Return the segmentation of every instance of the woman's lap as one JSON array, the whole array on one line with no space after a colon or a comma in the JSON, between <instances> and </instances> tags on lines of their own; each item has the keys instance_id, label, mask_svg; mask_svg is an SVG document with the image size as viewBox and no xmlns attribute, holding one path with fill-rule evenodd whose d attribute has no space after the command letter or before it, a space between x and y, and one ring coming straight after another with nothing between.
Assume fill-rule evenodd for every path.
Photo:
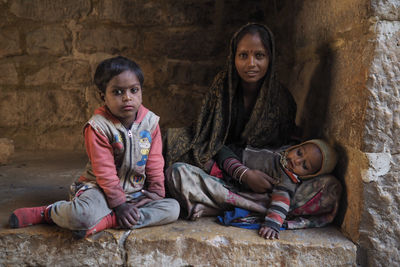
<instances>
[{"instance_id":1,"label":"woman's lap","mask_svg":"<svg viewBox=\"0 0 400 267\"><path fill-rule=\"evenodd\" d=\"M183 217L190 218L192 215L192 211L196 204L200 203L221 211L231 210L235 207L246 209L258 213L265 214L268 206L269 198L269 194L260 194L251 192L227 183L223 180L209 175L201 169L192 165L183 163L175 163L167 170L166 177L167 187L173 197L177 199L180 204L183 211ZM314 227L322 226L331 222L336 214L338 208L341 191L341 186L338 180L332 175L325 175L305 181L297 188L291 202L291 208L288 217L291 221L291 227L295 228Z\"/></svg>"}]
</instances>

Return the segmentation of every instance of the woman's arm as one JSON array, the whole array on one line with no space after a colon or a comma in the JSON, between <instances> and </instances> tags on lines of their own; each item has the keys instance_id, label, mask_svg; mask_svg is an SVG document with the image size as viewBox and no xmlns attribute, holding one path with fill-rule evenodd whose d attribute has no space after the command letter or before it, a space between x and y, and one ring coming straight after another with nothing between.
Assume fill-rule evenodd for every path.
<instances>
[{"instance_id":1,"label":"woman's arm","mask_svg":"<svg viewBox=\"0 0 400 267\"><path fill-rule=\"evenodd\" d=\"M224 147L219 151L215 157L218 166L226 172L230 176L241 183L243 182L249 186L249 188L258 193L264 193L270 190L277 181L268 175L258 170L248 168L240 162L236 154L230 149L226 146L222 146Z\"/></svg>"}]
</instances>

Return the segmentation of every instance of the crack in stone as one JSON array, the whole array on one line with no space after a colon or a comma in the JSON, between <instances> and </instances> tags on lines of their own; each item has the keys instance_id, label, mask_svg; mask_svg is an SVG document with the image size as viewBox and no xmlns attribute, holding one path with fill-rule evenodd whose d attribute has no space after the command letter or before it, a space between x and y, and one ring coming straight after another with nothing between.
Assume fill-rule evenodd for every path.
<instances>
[{"instance_id":1,"label":"crack in stone","mask_svg":"<svg viewBox=\"0 0 400 267\"><path fill-rule=\"evenodd\" d=\"M128 231L124 231L123 235L121 237L118 242L118 247L120 248L122 256L121 258L123 259L123 267L128 266L127 264L128 258L128 254L125 248L125 244L126 240L129 236L132 230L126 230Z\"/></svg>"}]
</instances>

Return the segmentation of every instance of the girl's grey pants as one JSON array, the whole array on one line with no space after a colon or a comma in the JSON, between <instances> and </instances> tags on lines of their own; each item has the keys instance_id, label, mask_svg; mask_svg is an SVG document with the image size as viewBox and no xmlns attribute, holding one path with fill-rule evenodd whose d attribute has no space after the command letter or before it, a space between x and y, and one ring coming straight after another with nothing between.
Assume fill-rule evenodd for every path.
<instances>
[{"instance_id":1,"label":"girl's grey pants","mask_svg":"<svg viewBox=\"0 0 400 267\"><path fill-rule=\"evenodd\" d=\"M85 230L90 229L96 225L101 219L113 211L108 206L104 193L99 188L90 188L77 197L70 201L59 201L53 204L51 210L51 218L58 226L72 230ZM142 206L138 209L140 213L140 219L136 225L132 227L132 229L166 224L176 221L179 217L180 207L176 199L166 198L165 199L157 200L150 202Z\"/></svg>"}]
</instances>

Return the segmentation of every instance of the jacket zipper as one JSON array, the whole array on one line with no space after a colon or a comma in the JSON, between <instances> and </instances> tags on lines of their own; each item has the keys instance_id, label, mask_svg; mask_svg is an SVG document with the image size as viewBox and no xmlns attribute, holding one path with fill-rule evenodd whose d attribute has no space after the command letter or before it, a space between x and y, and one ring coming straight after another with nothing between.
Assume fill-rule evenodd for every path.
<instances>
[{"instance_id":1,"label":"jacket zipper","mask_svg":"<svg viewBox=\"0 0 400 267\"><path fill-rule=\"evenodd\" d=\"M132 161L132 133L131 129L128 130L129 144L129 167L126 174L123 185L123 189L125 189L126 183L129 178L129 176L131 171L132 165L131 167Z\"/></svg>"}]
</instances>

